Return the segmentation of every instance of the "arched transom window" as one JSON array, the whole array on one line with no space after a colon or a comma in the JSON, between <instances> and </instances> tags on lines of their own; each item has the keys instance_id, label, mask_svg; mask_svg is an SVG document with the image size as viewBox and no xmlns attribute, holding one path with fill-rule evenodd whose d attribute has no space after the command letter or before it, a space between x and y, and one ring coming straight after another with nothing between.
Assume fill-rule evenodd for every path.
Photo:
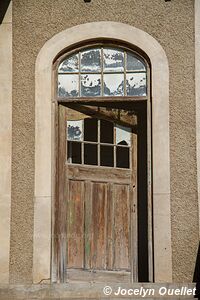
<instances>
[{"instance_id":1,"label":"arched transom window","mask_svg":"<svg viewBox=\"0 0 200 300\"><path fill-rule=\"evenodd\" d=\"M135 113L127 107L115 107L97 104L90 106L84 102L88 97L92 101L96 98L103 98L107 100L110 97L112 101L118 97L118 100L122 101L127 98L147 99L147 64L141 56L127 49L114 46L91 46L61 57L57 65L57 93L58 101L65 103L68 108L66 125L67 133L67 155L66 159L69 164L76 164L131 169L132 145L132 138L133 128L136 124L136 117L134 118ZM75 104L69 109L67 102L76 99L82 99L83 103Z\"/></svg>"},{"instance_id":2,"label":"arched transom window","mask_svg":"<svg viewBox=\"0 0 200 300\"><path fill-rule=\"evenodd\" d=\"M147 69L144 60L138 55L130 51L124 49L113 47L93 47L82 50L64 58L58 66L58 81L57 92L58 98L79 97L109 97L118 96L147 96Z\"/></svg>"}]
</instances>

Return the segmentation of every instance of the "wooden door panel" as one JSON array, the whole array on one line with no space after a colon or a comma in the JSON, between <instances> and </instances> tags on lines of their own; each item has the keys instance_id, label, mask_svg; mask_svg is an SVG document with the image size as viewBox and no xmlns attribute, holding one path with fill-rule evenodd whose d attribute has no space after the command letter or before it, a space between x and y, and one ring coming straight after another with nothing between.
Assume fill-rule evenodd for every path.
<instances>
[{"instance_id":1,"label":"wooden door panel","mask_svg":"<svg viewBox=\"0 0 200 300\"><path fill-rule=\"evenodd\" d=\"M84 238L83 240L84 232L84 194L83 196L84 190L84 183L80 181L69 180L68 185L68 190L67 213L67 245L68 251L67 260L67 264L69 268L84 268Z\"/></svg>"},{"instance_id":2,"label":"wooden door panel","mask_svg":"<svg viewBox=\"0 0 200 300\"><path fill-rule=\"evenodd\" d=\"M114 183L104 183L96 181L91 181L69 180L68 185L69 189L67 223L67 240L68 256L67 268L73 268L99 270L109 270L114 271L119 270L130 271L130 253L131 249L130 238L130 230L131 226L130 215L131 201L134 199L130 199L129 185Z\"/></svg>"},{"instance_id":3,"label":"wooden door panel","mask_svg":"<svg viewBox=\"0 0 200 300\"><path fill-rule=\"evenodd\" d=\"M106 269L107 251L106 247L107 241L107 234L106 230L107 214L106 216L107 210L107 184L105 183L101 183L96 182L92 183L92 221L91 244L91 268L94 269L102 269L102 270Z\"/></svg>"},{"instance_id":4,"label":"wooden door panel","mask_svg":"<svg viewBox=\"0 0 200 300\"><path fill-rule=\"evenodd\" d=\"M113 271L114 252L114 232L113 228L114 220L114 185L113 183L109 183L108 186L108 193L107 212L107 269L111 271L112 269Z\"/></svg>"},{"instance_id":5,"label":"wooden door panel","mask_svg":"<svg viewBox=\"0 0 200 300\"><path fill-rule=\"evenodd\" d=\"M135 174L136 173L129 169L111 168L100 167L94 166L84 166L72 164L67 166L67 175L69 179L88 181L94 181L110 183L131 184L132 182L132 177L131 179L132 174L135 175Z\"/></svg>"},{"instance_id":6,"label":"wooden door panel","mask_svg":"<svg viewBox=\"0 0 200 300\"><path fill-rule=\"evenodd\" d=\"M129 192L129 186L116 184L114 186L114 221L113 225L114 237L114 262L113 267L116 271L121 269L126 270L130 270L129 251L130 253L129 232L129 217L130 213Z\"/></svg>"}]
</instances>

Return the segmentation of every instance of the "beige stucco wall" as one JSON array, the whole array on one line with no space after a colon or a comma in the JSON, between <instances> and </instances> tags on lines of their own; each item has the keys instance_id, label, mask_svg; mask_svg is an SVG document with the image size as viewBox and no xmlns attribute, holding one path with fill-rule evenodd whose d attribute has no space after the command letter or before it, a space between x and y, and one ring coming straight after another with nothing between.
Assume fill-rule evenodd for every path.
<instances>
[{"instance_id":1,"label":"beige stucco wall","mask_svg":"<svg viewBox=\"0 0 200 300\"><path fill-rule=\"evenodd\" d=\"M47 0L15 0L13 4L13 129L12 193L11 245L10 252L10 281L17 283L32 282L33 237L34 153L34 98L35 82L34 73L35 62L38 52L45 42L58 32L75 25L88 22L99 21L113 21L127 23L151 34L163 47L168 57L170 70L170 149L172 229L173 263L173 281L192 281L198 241L198 218L195 137L195 107L194 72L194 0L174 0L166 3L162 0L153 0L149 1L143 0L95 0L87 4L82 0L59 0L55 1Z\"/></svg>"}]
</instances>

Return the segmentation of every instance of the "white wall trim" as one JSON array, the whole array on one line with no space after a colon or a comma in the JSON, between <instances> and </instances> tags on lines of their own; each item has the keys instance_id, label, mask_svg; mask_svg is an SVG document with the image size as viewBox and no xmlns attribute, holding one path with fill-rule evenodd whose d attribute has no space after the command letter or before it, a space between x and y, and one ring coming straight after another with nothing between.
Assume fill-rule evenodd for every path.
<instances>
[{"instance_id":1,"label":"white wall trim","mask_svg":"<svg viewBox=\"0 0 200 300\"><path fill-rule=\"evenodd\" d=\"M53 155L52 151L53 137L52 127L53 121L53 116L52 87L52 63L57 54L63 49L89 39L104 38L120 40L131 44L143 50L150 59L152 67L152 107L153 159L153 190L154 226L153 230L154 234L154 270L156 282L172 282L172 264L171 231L170 196L170 167L169 144L169 76L168 61L165 52L159 43L151 36L145 32L129 25L115 22L93 22L79 25L65 30L57 34L44 44L38 55L36 63L35 84L35 187L34 235L33 274L34 283L38 282L43 279L50 277L51 255L51 214L52 192L52 161Z\"/></svg>"},{"instance_id":2,"label":"white wall trim","mask_svg":"<svg viewBox=\"0 0 200 300\"><path fill-rule=\"evenodd\" d=\"M10 245L10 233L11 189L11 171L12 139L12 3L11 1L3 20L2 24L0 24L0 85L1 89L0 98L0 283L5 284L9 282L9 267Z\"/></svg>"}]
</instances>

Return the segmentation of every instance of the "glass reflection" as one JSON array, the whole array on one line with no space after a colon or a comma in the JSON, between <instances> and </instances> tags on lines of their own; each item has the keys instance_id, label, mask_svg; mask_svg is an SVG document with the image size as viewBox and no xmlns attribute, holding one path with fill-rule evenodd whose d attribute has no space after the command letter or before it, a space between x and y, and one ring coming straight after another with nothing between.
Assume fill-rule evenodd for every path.
<instances>
[{"instance_id":1,"label":"glass reflection","mask_svg":"<svg viewBox=\"0 0 200 300\"><path fill-rule=\"evenodd\" d=\"M79 82L78 75L72 75L64 74L64 75L59 74L58 77L58 96L61 97L74 97L78 96L79 84Z\"/></svg>"},{"instance_id":2,"label":"glass reflection","mask_svg":"<svg viewBox=\"0 0 200 300\"><path fill-rule=\"evenodd\" d=\"M81 53L81 71L84 72L100 72L101 70L101 58L100 49L91 49L86 51L85 51Z\"/></svg>"},{"instance_id":3,"label":"glass reflection","mask_svg":"<svg viewBox=\"0 0 200 300\"><path fill-rule=\"evenodd\" d=\"M82 73L81 78L81 96L85 97L88 96L100 96L101 94L101 75L99 74L87 74L83 75Z\"/></svg>"},{"instance_id":4,"label":"glass reflection","mask_svg":"<svg viewBox=\"0 0 200 300\"><path fill-rule=\"evenodd\" d=\"M116 143L117 145L121 145L130 146L131 144L131 128L122 126L120 125L116 125Z\"/></svg>"},{"instance_id":5,"label":"glass reflection","mask_svg":"<svg viewBox=\"0 0 200 300\"><path fill-rule=\"evenodd\" d=\"M103 50L104 56L104 71L108 72L123 72L124 70L124 52L119 50L109 49L105 49Z\"/></svg>"},{"instance_id":6,"label":"glass reflection","mask_svg":"<svg viewBox=\"0 0 200 300\"><path fill-rule=\"evenodd\" d=\"M104 96L120 96L124 95L124 74L104 74Z\"/></svg>"},{"instance_id":7,"label":"glass reflection","mask_svg":"<svg viewBox=\"0 0 200 300\"><path fill-rule=\"evenodd\" d=\"M73 121L67 121L67 139L73 141L82 141L83 139L83 120L75 120Z\"/></svg>"},{"instance_id":8,"label":"glass reflection","mask_svg":"<svg viewBox=\"0 0 200 300\"><path fill-rule=\"evenodd\" d=\"M127 74L126 79L126 87L127 95L142 96L146 96L147 92L146 87L146 73L133 73L131 74Z\"/></svg>"},{"instance_id":9,"label":"glass reflection","mask_svg":"<svg viewBox=\"0 0 200 300\"><path fill-rule=\"evenodd\" d=\"M77 54L75 55L74 55L64 60L59 66L58 71L59 73L72 72L78 72L79 68L78 59L78 54Z\"/></svg>"},{"instance_id":10,"label":"glass reflection","mask_svg":"<svg viewBox=\"0 0 200 300\"><path fill-rule=\"evenodd\" d=\"M57 89L58 97L62 98L69 97L81 97L110 96L147 96L147 91L146 66L143 60L135 54L130 52L115 48L91 48L70 56L60 63L58 70L58 85ZM123 71L126 65L126 72Z\"/></svg>"},{"instance_id":11,"label":"glass reflection","mask_svg":"<svg viewBox=\"0 0 200 300\"><path fill-rule=\"evenodd\" d=\"M132 53L128 53L127 51L127 66L126 64L127 71L145 71L146 69L145 64L134 55Z\"/></svg>"}]
</instances>

